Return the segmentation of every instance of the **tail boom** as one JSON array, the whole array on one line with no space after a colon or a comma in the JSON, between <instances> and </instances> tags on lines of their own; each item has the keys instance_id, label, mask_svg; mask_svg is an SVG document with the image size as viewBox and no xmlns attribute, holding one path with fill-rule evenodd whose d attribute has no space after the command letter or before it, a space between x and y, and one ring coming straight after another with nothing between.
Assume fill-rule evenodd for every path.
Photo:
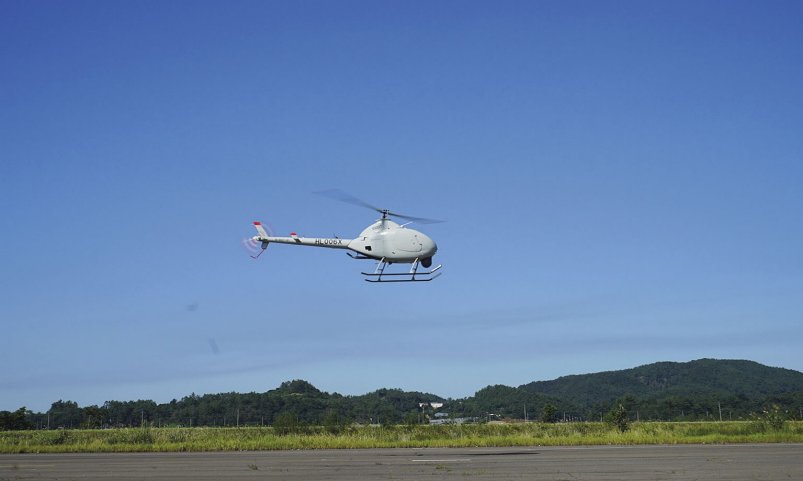
<instances>
[{"instance_id":1,"label":"tail boom","mask_svg":"<svg viewBox=\"0 0 803 481\"><path fill-rule=\"evenodd\" d=\"M292 233L289 237L270 236L258 220L253 223L257 231L258 235L251 238L255 241L261 242L264 250L268 243L276 243L307 246L318 247L347 249L352 240L337 238L315 238L299 237L296 233Z\"/></svg>"}]
</instances>

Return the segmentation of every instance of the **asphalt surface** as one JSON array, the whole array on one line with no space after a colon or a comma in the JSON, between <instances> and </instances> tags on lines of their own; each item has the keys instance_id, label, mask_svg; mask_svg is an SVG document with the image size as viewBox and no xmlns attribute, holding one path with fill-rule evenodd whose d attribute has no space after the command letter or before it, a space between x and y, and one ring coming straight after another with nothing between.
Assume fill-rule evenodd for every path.
<instances>
[{"instance_id":1,"label":"asphalt surface","mask_svg":"<svg viewBox=\"0 0 803 481\"><path fill-rule=\"evenodd\" d=\"M765 444L755 445L614 446L445 449L395 449L187 453L66 454L0 455L0 481L33 480L257 480L418 480L425 479L506 480L700 480L756 481L761 480L803 480L803 444Z\"/></svg>"}]
</instances>

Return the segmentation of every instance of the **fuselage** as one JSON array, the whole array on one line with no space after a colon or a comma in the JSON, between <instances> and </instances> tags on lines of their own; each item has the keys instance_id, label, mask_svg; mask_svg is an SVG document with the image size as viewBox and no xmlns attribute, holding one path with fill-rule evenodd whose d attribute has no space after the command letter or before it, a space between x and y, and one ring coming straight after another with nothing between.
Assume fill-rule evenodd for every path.
<instances>
[{"instance_id":1,"label":"fuselage","mask_svg":"<svg viewBox=\"0 0 803 481\"><path fill-rule=\"evenodd\" d=\"M348 248L362 255L378 259L384 258L387 262L411 263L417 260L431 259L437 250L437 245L430 237L416 230L401 226L395 222L387 219L381 219L362 231L360 235L349 243Z\"/></svg>"},{"instance_id":2,"label":"fuselage","mask_svg":"<svg viewBox=\"0 0 803 481\"><path fill-rule=\"evenodd\" d=\"M390 263L412 263L417 260L427 267L431 264L432 256L437 252L437 245L430 237L416 230L407 228L387 219L380 219L370 226L363 230L357 238L351 240L338 238L317 238L303 237L293 234L289 237L278 237L261 235L253 237L254 241L263 242L263 249L270 243L274 243L344 249L348 249L357 253L361 256L381 260Z\"/></svg>"}]
</instances>

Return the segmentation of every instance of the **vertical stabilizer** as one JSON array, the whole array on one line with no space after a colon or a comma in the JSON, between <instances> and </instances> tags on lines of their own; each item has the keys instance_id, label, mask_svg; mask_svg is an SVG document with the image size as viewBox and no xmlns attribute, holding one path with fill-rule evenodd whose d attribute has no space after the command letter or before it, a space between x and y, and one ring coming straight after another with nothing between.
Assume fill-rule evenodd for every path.
<instances>
[{"instance_id":1,"label":"vertical stabilizer","mask_svg":"<svg viewBox=\"0 0 803 481\"><path fill-rule=\"evenodd\" d=\"M260 237L267 239L268 235L264 228L259 221L254 221L253 223Z\"/></svg>"}]
</instances>

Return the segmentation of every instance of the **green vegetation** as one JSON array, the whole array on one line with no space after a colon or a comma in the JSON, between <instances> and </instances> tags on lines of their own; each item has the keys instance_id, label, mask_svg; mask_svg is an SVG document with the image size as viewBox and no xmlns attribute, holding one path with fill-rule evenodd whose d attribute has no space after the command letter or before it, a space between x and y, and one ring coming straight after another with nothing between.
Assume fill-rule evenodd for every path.
<instances>
[{"instance_id":1,"label":"green vegetation","mask_svg":"<svg viewBox=\"0 0 803 481\"><path fill-rule=\"evenodd\" d=\"M333 434L322 426L297 427L297 432L280 434L272 427L224 428L131 428L113 429L12 431L0 432L0 453L59 452L147 452L363 448L420 447L474 447L564 445L735 443L803 442L803 422L787 422L780 430L768 429L755 422L703 422L687 423L641 422L631 423L628 432L620 432L618 428L599 422L575 423L537 423L440 425L348 426L340 433Z\"/></svg>"},{"instance_id":2,"label":"green vegetation","mask_svg":"<svg viewBox=\"0 0 803 481\"><path fill-rule=\"evenodd\" d=\"M783 412L778 405L773 405L771 408L763 410L761 414L753 416L753 421L756 427L756 429L762 432L769 430L776 431L782 431L784 428L789 417L787 412Z\"/></svg>"},{"instance_id":3,"label":"green vegetation","mask_svg":"<svg viewBox=\"0 0 803 481\"><path fill-rule=\"evenodd\" d=\"M431 394L402 391L398 389L382 389L360 396L346 396L322 392L306 381L295 380L282 383L279 388L262 393L230 393L199 395L194 394L161 405L149 400L125 401L108 401L99 406L79 407L76 402L59 400L45 413L33 413L24 410L25 428L18 424L0 425L0 429L82 428L153 427L171 426L176 427L233 427L274 425L278 422L292 430L294 424L325 424L335 431L342 425L354 422L365 424L377 423L397 424L411 418L418 419L422 412L419 403L444 402L444 398ZM0 412L0 420L4 413L17 415L17 413Z\"/></svg>"},{"instance_id":4,"label":"green vegetation","mask_svg":"<svg viewBox=\"0 0 803 481\"><path fill-rule=\"evenodd\" d=\"M612 426L616 427L620 433L624 433L628 431L630 427L630 422L626 408L620 403L609 412L607 416L607 423Z\"/></svg>"},{"instance_id":5,"label":"green vegetation","mask_svg":"<svg viewBox=\"0 0 803 481\"><path fill-rule=\"evenodd\" d=\"M541 422L547 423L551 423L556 421L555 417L557 412L557 408L551 403L547 403L543 408L541 418Z\"/></svg>"},{"instance_id":6,"label":"green vegetation","mask_svg":"<svg viewBox=\"0 0 803 481\"><path fill-rule=\"evenodd\" d=\"M412 427L435 420L445 422L538 419L545 422L605 421L605 414L621 406L618 420L614 424L620 428L633 421L751 421L767 430L780 430L786 420L803 420L803 373L765 366L749 361L721 361L704 359L685 363L658 363L627 370L567 377L515 387L500 385L489 386L466 398L454 400L419 392L407 392L397 389L382 389L360 396L346 396L322 392L306 381L296 380L283 383L278 388L261 393L192 394L181 399L159 404L151 400L113 401L82 407L72 401L58 400L44 413L34 413L23 407L13 412L0 411L0 430L95 429L134 427L273 427L278 435L287 436L302 433L310 426L321 426L330 436L341 435L353 424L392 426L404 424ZM444 405L436 410L431 407L433 402Z\"/></svg>"},{"instance_id":7,"label":"green vegetation","mask_svg":"<svg viewBox=\"0 0 803 481\"><path fill-rule=\"evenodd\" d=\"M751 361L702 359L685 363L661 362L624 370L562 377L554 380L534 382L520 386L523 391L560 400L559 408L583 419L595 420L619 403L623 404L629 413L641 419L682 421L702 420L728 420L749 419L751 414L763 411L767 406L778 405L799 418L803 410L803 372L766 366Z\"/></svg>"},{"instance_id":8,"label":"green vegetation","mask_svg":"<svg viewBox=\"0 0 803 481\"><path fill-rule=\"evenodd\" d=\"M4 411L0 411L0 430L19 430L32 429L33 425L27 418L30 414L24 406L16 411L12 412Z\"/></svg>"},{"instance_id":9,"label":"green vegetation","mask_svg":"<svg viewBox=\"0 0 803 481\"><path fill-rule=\"evenodd\" d=\"M502 385L488 386L471 397L449 401L432 394L386 389L356 397L325 393L302 380L284 382L279 388L262 393L192 395L160 405L151 400L109 401L100 406L79 407L76 402L59 400L45 413L33 413L23 407L13 412L0 411L0 453L46 452L191 451L350 448L513 446L559 445L803 442L803 373L764 366L752 362L703 360L686 363L659 363L630 370L569 377L514 388ZM540 413L540 423L516 422L528 413ZM444 403L437 413L430 403ZM506 418L506 423L488 422ZM430 419L444 423L430 425Z\"/></svg>"}]
</instances>

